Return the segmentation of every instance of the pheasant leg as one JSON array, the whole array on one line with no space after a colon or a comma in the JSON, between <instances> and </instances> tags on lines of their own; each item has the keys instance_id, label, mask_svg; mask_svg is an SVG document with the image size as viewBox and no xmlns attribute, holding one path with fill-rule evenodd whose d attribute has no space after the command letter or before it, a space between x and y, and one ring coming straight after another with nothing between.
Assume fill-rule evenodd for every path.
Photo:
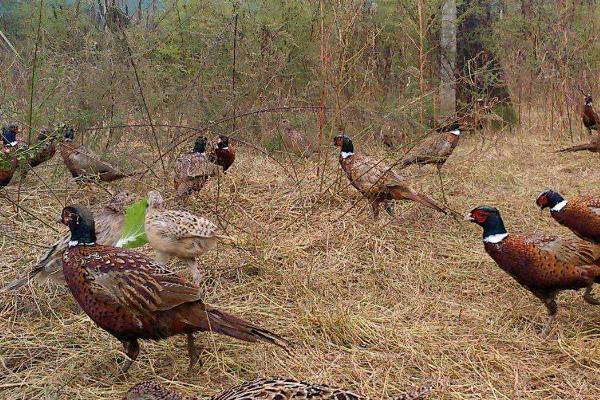
<instances>
[{"instance_id":1,"label":"pheasant leg","mask_svg":"<svg viewBox=\"0 0 600 400\"><path fill-rule=\"evenodd\" d=\"M162 251L157 251L156 261L160 264L164 266L169 262L171 257L170 256L168 253L160 252Z\"/></svg>"},{"instance_id":2,"label":"pheasant leg","mask_svg":"<svg viewBox=\"0 0 600 400\"><path fill-rule=\"evenodd\" d=\"M544 303L548 311L548 318L546 323L542 331L542 337L547 338L549 334L556 316L558 308L555 298L557 293L554 292L549 294L539 296Z\"/></svg>"},{"instance_id":3,"label":"pheasant leg","mask_svg":"<svg viewBox=\"0 0 600 400\"><path fill-rule=\"evenodd\" d=\"M185 262L189 265L193 280L193 281L196 285L200 286L203 280L203 275L200 271L199 266L196 259L189 259Z\"/></svg>"},{"instance_id":4,"label":"pheasant leg","mask_svg":"<svg viewBox=\"0 0 600 400\"><path fill-rule=\"evenodd\" d=\"M191 372L194 366L198 363L202 367L202 362L200 359L200 354L203 349L199 346L195 346L195 339L193 334L189 333L187 336L187 342L189 358L190 359L188 372Z\"/></svg>"},{"instance_id":5,"label":"pheasant leg","mask_svg":"<svg viewBox=\"0 0 600 400\"><path fill-rule=\"evenodd\" d=\"M384 201L384 208L387 213L391 216L394 216L394 213L392 204L388 201L386 201L388 200Z\"/></svg>"},{"instance_id":6,"label":"pheasant leg","mask_svg":"<svg viewBox=\"0 0 600 400\"><path fill-rule=\"evenodd\" d=\"M586 302L593 305L600 305L600 301L598 299L594 298L591 292L592 292L592 285L589 285L585 290L583 297Z\"/></svg>"},{"instance_id":7,"label":"pheasant leg","mask_svg":"<svg viewBox=\"0 0 600 400\"><path fill-rule=\"evenodd\" d=\"M122 370L122 374L126 374L128 370L137 358L139 354L140 350L138 343L136 339L128 341L123 341L122 343L126 354L128 358L123 364Z\"/></svg>"},{"instance_id":8,"label":"pheasant leg","mask_svg":"<svg viewBox=\"0 0 600 400\"><path fill-rule=\"evenodd\" d=\"M379 215L379 208L380 202L376 200L374 200L371 205L372 206L373 218L375 220L377 220Z\"/></svg>"},{"instance_id":9,"label":"pheasant leg","mask_svg":"<svg viewBox=\"0 0 600 400\"><path fill-rule=\"evenodd\" d=\"M436 164L438 177L439 177L440 185L442 193L443 201L446 207L449 207L445 194L445 192L443 180L441 171L442 165L440 164Z\"/></svg>"}]
</instances>

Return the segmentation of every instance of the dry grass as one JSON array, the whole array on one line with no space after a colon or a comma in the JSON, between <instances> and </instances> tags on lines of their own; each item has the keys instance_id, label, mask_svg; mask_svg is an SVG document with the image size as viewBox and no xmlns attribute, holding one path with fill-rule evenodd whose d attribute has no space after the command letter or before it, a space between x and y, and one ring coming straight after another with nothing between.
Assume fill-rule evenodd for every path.
<instances>
[{"instance_id":1,"label":"dry grass","mask_svg":"<svg viewBox=\"0 0 600 400\"><path fill-rule=\"evenodd\" d=\"M277 331L294 342L291 357L274 347L250 345L214 335L198 335L206 350L203 367L188 376L185 338L142 343L142 353L124 381L115 380L115 358L122 357L120 344L85 317L65 288L48 285L24 287L19 292L0 295L0 397L7 399L118 399L135 383L153 377L187 393L213 394L240 381L261 376L286 376L345 387L375 398L390 396L409 387L433 381L437 386L433 399L600 399L600 309L586 304L574 293L562 294L554 339L542 340L538 332L546 317L544 307L498 268L483 251L480 228L445 218L413 204L396 204L396 212L402 214L405 222L399 226L384 213L378 222L373 222L363 200L341 217L360 198L339 173L332 146L324 187L340 181L320 194L314 161L297 161L296 168L302 178L300 192L277 164L253 151L242 149L234 167L220 181L220 191L215 180L189 208L214 219L218 192L218 214L238 243L237 247L221 245L202 261L210 278L206 301ZM445 169L448 193L453 207L463 213L482 203L500 207L509 230L569 233L535 208L535 195L548 186L570 195L582 192L599 194L598 157L591 154L556 155L549 152L558 146L533 128L516 133L489 134L483 146L479 136L465 137ZM32 264L41 250L11 239L50 244L57 234L23 213L17 219L11 206L2 203L2 223L0 284L5 284ZM61 206L31 174L23 204L48 222L58 218ZM107 198L98 188L80 189L68 181L61 168L55 192L64 200L95 204ZM425 168L426 176L415 185L440 199L434 169ZM151 187L163 189L161 181L127 182L121 184L142 195ZM368 152L384 156L383 149L370 147ZM53 167L42 172L50 180ZM15 196L15 185L8 192Z\"/></svg>"}]
</instances>

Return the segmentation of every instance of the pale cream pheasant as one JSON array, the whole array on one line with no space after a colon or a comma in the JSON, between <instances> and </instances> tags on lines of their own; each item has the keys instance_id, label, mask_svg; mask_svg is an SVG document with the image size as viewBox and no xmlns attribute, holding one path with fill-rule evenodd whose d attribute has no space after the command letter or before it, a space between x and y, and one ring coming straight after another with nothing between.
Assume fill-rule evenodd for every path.
<instances>
[{"instance_id":1,"label":"pale cream pheasant","mask_svg":"<svg viewBox=\"0 0 600 400\"><path fill-rule=\"evenodd\" d=\"M199 285L202 280L202 275L199 269L197 258L215 247L219 238L222 238L219 228L206 218L199 217L186 211L168 210L163 209L163 199L160 193L156 191L149 191L148 196L148 207L145 219L145 231L149 242L157 254L157 261L164 265L173 257L177 257L189 265L195 283Z\"/></svg>"}]
</instances>

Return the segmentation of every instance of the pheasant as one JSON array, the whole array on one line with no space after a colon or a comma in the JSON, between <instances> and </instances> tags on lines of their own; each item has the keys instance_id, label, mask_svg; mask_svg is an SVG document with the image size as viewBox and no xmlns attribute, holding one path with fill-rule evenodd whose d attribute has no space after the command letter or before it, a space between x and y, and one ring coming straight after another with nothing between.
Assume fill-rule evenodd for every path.
<instances>
[{"instance_id":1,"label":"pheasant","mask_svg":"<svg viewBox=\"0 0 600 400\"><path fill-rule=\"evenodd\" d=\"M572 197L567 201L558 193L551 190L547 190L538 196L536 203L542 210L548 207L553 218L560 224L568 228L579 237L585 240L600 244L600 198L596 198L589 196L580 196Z\"/></svg>"},{"instance_id":2,"label":"pheasant","mask_svg":"<svg viewBox=\"0 0 600 400\"><path fill-rule=\"evenodd\" d=\"M61 143L60 150L61 155L65 164L74 178L78 180L96 178L105 182L109 182L136 175L137 174L128 174L120 172L113 166L106 161L102 159L90 149L82 145L78 145L74 143L75 133L74 128L64 127L64 141Z\"/></svg>"},{"instance_id":3,"label":"pheasant","mask_svg":"<svg viewBox=\"0 0 600 400\"><path fill-rule=\"evenodd\" d=\"M248 342L265 342L279 346L287 350L286 341L278 335L203 303L199 288L146 256L136 251L97 244L93 214L85 206L73 205L63 208L61 222L68 226L71 233L69 244L64 256L63 272L68 286L76 300L88 316L100 327L121 341L129 359L122 365L124 374L139 355L139 339L161 340L179 334L186 334L191 369L200 357L194 342L194 333L200 331L215 332Z\"/></svg>"},{"instance_id":4,"label":"pheasant","mask_svg":"<svg viewBox=\"0 0 600 400\"><path fill-rule=\"evenodd\" d=\"M384 203L385 210L392 216L389 200L409 200L418 202L437 211L447 214L447 212L432 199L424 194L420 194L410 187L409 183L388 166L365 155L355 154L352 140L347 136L343 134L334 137L334 145L341 148L339 159L342 168L353 186L371 202L374 219L378 219L380 204Z\"/></svg>"},{"instance_id":5,"label":"pheasant","mask_svg":"<svg viewBox=\"0 0 600 400\"><path fill-rule=\"evenodd\" d=\"M202 275L198 267L197 258L208 251L216 247L218 239L222 237L217 226L208 220L185 211L163 210L163 199L160 193L156 191L149 191L148 196L148 206L145 219L145 230L149 243L157 253L157 260L160 264L164 265L174 256L183 260L189 265L194 283L200 285L202 281Z\"/></svg>"},{"instance_id":6,"label":"pheasant","mask_svg":"<svg viewBox=\"0 0 600 400\"><path fill-rule=\"evenodd\" d=\"M67 234L60 238L26 275L16 279L4 287L3 290L16 290L34 279L38 282L42 282L49 278L57 284L66 284L62 271L63 265L63 256L68 246L71 234ZM106 205L98 213L96 219L96 230L97 240L98 244L114 245L118 242L123 228L125 209L136 197L125 190L117 192Z\"/></svg>"},{"instance_id":7,"label":"pheasant","mask_svg":"<svg viewBox=\"0 0 600 400\"><path fill-rule=\"evenodd\" d=\"M584 125L590 134L592 130L596 130L596 131L600 130L600 118L593 108L593 100L591 95L587 95L584 93L585 98L585 102L582 114L582 120Z\"/></svg>"},{"instance_id":8,"label":"pheasant","mask_svg":"<svg viewBox=\"0 0 600 400\"><path fill-rule=\"evenodd\" d=\"M429 137L424 140L417 146L410 150L401 161L400 167L404 168L412 164L422 165L429 164L435 164L440 182L443 197L446 204L446 199L441 170L442 167L448 159L458 144L461 132L459 124L455 123L449 126L437 130L441 133Z\"/></svg>"},{"instance_id":9,"label":"pheasant","mask_svg":"<svg viewBox=\"0 0 600 400\"><path fill-rule=\"evenodd\" d=\"M217 138L216 145L212 146L210 153L208 157L209 161L213 163L222 167L224 172L228 170L235 160L235 146L229 141L229 137L224 135L219 135Z\"/></svg>"},{"instance_id":10,"label":"pheasant","mask_svg":"<svg viewBox=\"0 0 600 400\"><path fill-rule=\"evenodd\" d=\"M55 142L57 138L57 135L45 129L40 132L38 136L38 143L34 146L32 150L34 151L32 155L28 157L27 162L29 169L36 167L45 162L49 160L55 155L56 151L56 146ZM24 177L28 174L28 169L23 169L23 175Z\"/></svg>"},{"instance_id":11,"label":"pheasant","mask_svg":"<svg viewBox=\"0 0 600 400\"><path fill-rule=\"evenodd\" d=\"M217 167L209 161L205 152L207 139L203 136L201 136L196 139L192 152L181 154L176 161L174 185L175 185L176 197L184 203L192 193L200 191L202 189L209 178L217 173Z\"/></svg>"},{"instance_id":12,"label":"pheasant","mask_svg":"<svg viewBox=\"0 0 600 400\"><path fill-rule=\"evenodd\" d=\"M558 151L555 152L568 152L589 151L595 153L600 153L600 135L590 142L558 150Z\"/></svg>"},{"instance_id":13,"label":"pheasant","mask_svg":"<svg viewBox=\"0 0 600 400\"><path fill-rule=\"evenodd\" d=\"M0 153L0 188L7 186L11 181L13 176L19 165L18 159L15 154L17 149L9 144L2 146Z\"/></svg>"},{"instance_id":14,"label":"pheasant","mask_svg":"<svg viewBox=\"0 0 600 400\"><path fill-rule=\"evenodd\" d=\"M240 384L209 398L211 400L317 400L367 400L367 398L358 395L347 390L290 379L274 378L262 378ZM129 390L123 400L197 400L206 399L206 397L192 396L187 396L175 391L166 388L156 381L146 381L136 385ZM397 396L393 400L417 400L427 398L432 390L432 386L425 386Z\"/></svg>"},{"instance_id":15,"label":"pheasant","mask_svg":"<svg viewBox=\"0 0 600 400\"><path fill-rule=\"evenodd\" d=\"M18 139L19 127L15 124L9 124L2 128L2 140L4 146L15 147L22 147L26 146L26 143Z\"/></svg>"},{"instance_id":16,"label":"pheasant","mask_svg":"<svg viewBox=\"0 0 600 400\"><path fill-rule=\"evenodd\" d=\"M541 334L546 337L556 316L558 308L555 298L560 291L585 288L584 300L590 304L600 305L600 301L596 300L591 293L593 284L600 282L600 246L577 238L561 238L554 236L529 236L508 234L497 208L482 206L472 210L467 219L483 227L483 239L485 250L501 269L513 277L516 281L544 303L548 311L549 317Z\"/></svg>"},{"instance_id":17,"label":"pheasant","mask_svg":"<svg viewBox=\"0 0 600 400\"><path fill-rule=\"evenodd\" d=\"M282 140L286 150L291 152L297 155L306 155L314 150L314 142L308 138L306 134L298 130L293 128L289 120L285 119L281 121L283 128Z\"/></svg>"}]
</instances>

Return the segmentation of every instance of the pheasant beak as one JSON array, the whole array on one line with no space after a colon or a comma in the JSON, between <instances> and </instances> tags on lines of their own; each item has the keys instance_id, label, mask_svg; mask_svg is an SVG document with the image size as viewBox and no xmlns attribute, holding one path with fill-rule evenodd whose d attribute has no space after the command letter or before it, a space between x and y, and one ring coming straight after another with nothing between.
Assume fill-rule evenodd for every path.
<instances>
[{"instance_id":1,"label":"pheasant beak","mask_svg":"<svg viewBox=\"0 0 600 400\"><path fill-rule=\"evenodd\" d=\"M475 220L475 218L470 214L468 214L464 216L464 221L474 222Z\"/></svg>"}]
</instances>

